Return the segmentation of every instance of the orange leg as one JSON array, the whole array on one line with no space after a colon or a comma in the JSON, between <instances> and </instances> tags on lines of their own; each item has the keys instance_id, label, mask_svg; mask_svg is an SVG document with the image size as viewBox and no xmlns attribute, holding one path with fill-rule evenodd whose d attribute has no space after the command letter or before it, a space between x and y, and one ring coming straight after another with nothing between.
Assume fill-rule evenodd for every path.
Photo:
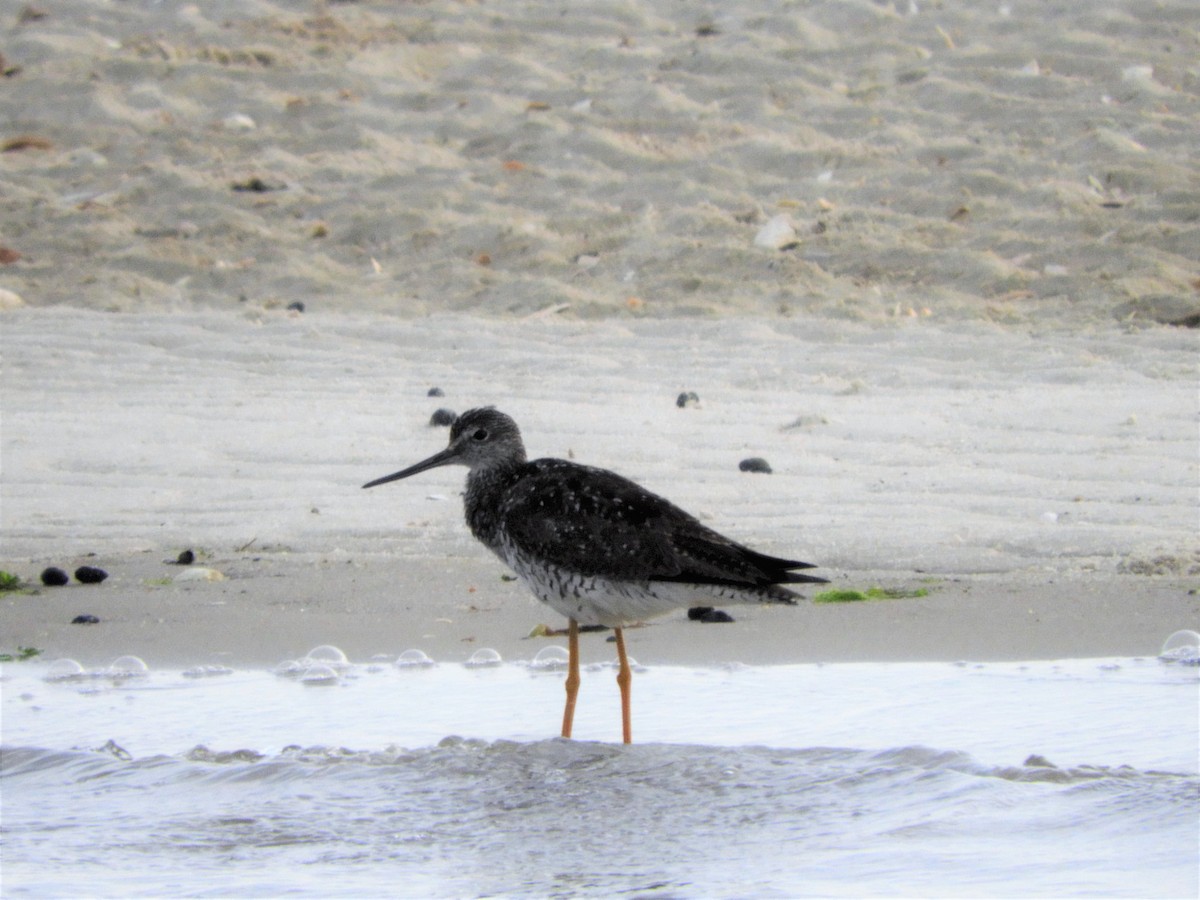
<instances>
[{"instance_id":1,"label":"orange leg","mask_svg":"<svg viewBox=\"0 0 1200 900\"><path fill-rule=\"evenodd\" d=\"M624 743L629 744L632 740L631 717L631 692L632 674L627 657L622 628L614 628L619 664L617 681L621 694L623 737Z\"/></svg>"},{"instance_id":2,"label":"orange leg","mask_svg":"<svg viewBox=\"0 0 1200 900\"><path fill-rule=\"evenodd\" d=\"M576 700L580 684L579 663L579 633L577 621L572 617L569 621L568 638L568 650L569 654L568 671L565 687L567 697L564 711L562 729L562 738L571 738Z\"/></svg>"}]
</instances>

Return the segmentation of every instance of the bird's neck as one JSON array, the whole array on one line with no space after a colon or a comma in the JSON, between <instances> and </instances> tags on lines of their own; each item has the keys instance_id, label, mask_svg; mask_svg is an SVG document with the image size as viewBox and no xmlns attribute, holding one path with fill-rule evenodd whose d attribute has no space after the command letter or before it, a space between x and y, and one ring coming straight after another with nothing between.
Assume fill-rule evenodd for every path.
<instances>
[{"instance_id":1,"label":"bird's neck","mask_svg":"<svg viewBox=\"0 0 1200 900\"><path fill-rule=\"evenodd\" d=\"M475 537L494 551L498 550L500 538L502 501L506 491L518 475L521 462L514 461L509 464L490 466L472 469L467 476L464 504L465 517L472 533Z\"/></svg>"}]
</instances>

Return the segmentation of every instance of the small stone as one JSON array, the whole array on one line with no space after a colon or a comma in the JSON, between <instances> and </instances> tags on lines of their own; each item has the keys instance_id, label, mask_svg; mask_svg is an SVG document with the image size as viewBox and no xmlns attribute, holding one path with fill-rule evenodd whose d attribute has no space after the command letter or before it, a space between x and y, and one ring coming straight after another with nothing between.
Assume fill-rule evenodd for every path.
<instances>
[{"instance_id":1,"label":"small stone","mask_svg":"<svg viewBox=\"0 0 1200 900\"><path fill-rule=\"evenodd\" d=\"M48 151L54 149L54 142L42 136L31 134L21 134L5 140L0 145L0 152L11 153L34 150L39 151Z\"/></svg>"},{"instance_id":2,"label":"small stone","mask_svg":"<svg viewBox=\"0 0 1200 900\"><path fill-rule=\"evenodd\" d=\"M678 408L684 408L690 406L695 406L699 404L699 396L694 392L681 392L676 399L676 404Z\"/></svg>"},{"instance_id":3,"label":"small stone","mask_svg":"<svg viewBox=\"0 0 1200 900\"><path fill-rule=\"evenodd\" d=\"M40 578L43 585L48 586L63 586L69 583L69 576L67 572L57 567L49 567L42 572Z\"/></svg>"},{"instance_id":4,"label":"small stone","mask_svg":"<svg viewBox=\"0 0 1200 900\"><path fill-rule=\"evenodd\" d=\"M220 581L225 580L225 576L217 570L203 567L192 567L181 572L172 579L175 583L193 581Z\"/></svg>"},{"instance_id":5,"label":"small stone","mask_svg":"<svg viewBox=\"0 0 1200 900\"><path fill-rule=\"evenodd\" d=\"M192 565L195 561L196 557L194 551L190 549L188 549L181 552L176 559L175 563L179 565Z\"/></svg>"},{"instance_id":6,"label":"small stone","mask_svg":"<svg viewBox=\"0 0 1200 900\"><path fill-rule=\"evenodd\" d=\"M718 610L711 607L695 607L688 609L687 613L689 620L704 623L733 623L734 619L728 614L721 610Z\"/></svg>"},{"instance_id":7,"label":"small stone","mask_svg":"<svg viewBox=\"0 0 1200 900\"><path fill-rule=\"evenodd\" d=\"M445 408L439 408L431 416L429 423L430 427L451 427L457 419L457 414L450 410Z\"/></svg>"},{"instance_id":8,"label":"small stone","mask_svg":"<svg viewBox=\"0 0 1200 900\"><path fill-rule=\"evenodd\" d=\"M79 166L85 166L93 168L102 168L108 166L108 161L106 157L98 152L89 148L78 148L69 152L67 155L68 160L73 164Z\"/></svg>"},{"instance_id":9,"label":"small stone","mask_svg":"<svg viewBox=\"0 0 1200 900\"><path fill-rule=\"evenodd\" d=\"M445 396L444 391L439 387L435 386L428 389L427 396L430 397L441 397Z\"/></svg>"},{"instance_id":10,"label":"small stone","mask_svg":"<svg viewBox=\"0 0 1200 900\"><path fill-rule=\"evenodd\" d=\"M1135 65L1126 67L1122 71L1122 80L1126 82L1131 82L1135 83L1152 81L1154 76L1154 69L1152 65Z\"/></svg>"},{"instance_id":11,"label":"small stone","mask_svg":"<svg viewBox=\"0 0 1200 900\"><path fill-rule=\"evenodd\" d=\"M231 189L236 192L244 192L261 193L280 190L284 190L286 186L280 183L275 183L269 182L260 177L254 176L239 182L235 182L231 185Z\"/></svg>"},{"instance_id":12,"label":"small stone","mask_svg":"<svg viewBox=\"0 0 1200 900\"><path fill-rule=\"evenodd\" d=\"M75 569L75 578L80 582L86 584L98 584L104 581L108 577L108 573L100 568L89 566L83 566Z\"/></svg>"},{"instance_id":13,"label":"small stone","mask_svg":"<svg viewBox=\"0 0 1200 900\"><path fill-rule=\"evenodd\" d=\"M304 302L296 301L289 304L286 308L286 310L301 313L305 313L305 307Z\"/></svg>"},{"instance_id":14,"label":"small stone","mask_svg":"<svg viewBox=\"0 0 1200 900\"><path fill-rule=\"evenodd\" d=\"M791 222L790 217L786 214L781 214L770 218L757 233L754 239L754 246L782 250L791 249L799 245L795 229Z\"/></svg>"},{"instance_id":15,"label":"small stone","mask_svg":"<svg viewBox=\"0 0 1200 900\"><path fill-rule=\"evenodd\" d=\"M769 474L773 471L769 464L765 459L758 457L743 459L739 464L739 470L745 472L764 473Z\"/></svg>"},{"instance_id":16,"label":"small stone","mask_svg":"<svg viewBox=\"0 0 1200 900\"><path fill-rule=\"evenodd\" d=\"M243 113L235 113L226 117L222 122L223 126L227 129L233 131L246 131L256 129L256 123L253 118Z\"/></svg>"},{"instance_id":17,"label":"small stone","mask_svg":"<svg viewBox=\"0 0 1200 900\"><path fill-rule=\"evenodd\" d=\"M830 423L827 418L821 415L801 415L786 425L781 430L804 429L813 428L820 425L826 425Z\"/></svg>"},{"instance_id":18,"label":"small stone","mask_svg":"<svg viewBox=\"0 0 1200 900\"><path fill-rule=\"evenodd\" d=\"M97 624L101 621L97 616L90 614L81 614L72 619L71 624L78 625L88 625Z\"/></svg>"}]
</instances>

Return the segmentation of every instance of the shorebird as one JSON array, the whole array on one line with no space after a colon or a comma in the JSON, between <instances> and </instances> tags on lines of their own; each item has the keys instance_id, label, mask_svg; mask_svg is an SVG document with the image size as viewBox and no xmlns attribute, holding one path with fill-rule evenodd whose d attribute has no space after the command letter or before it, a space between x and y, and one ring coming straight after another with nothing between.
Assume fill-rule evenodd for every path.
<instances>
[{"instance_id":1,"label":"shorebird","mask_svg":"<svg viewBox=\"0 0 1200 900\"><path fill-rule=\"evenodd\" d=\"M668 500L611 471L551 457L528 461L518 426L511 417L490 407L465 411L452 425L448 447L421 462L363 485L367 489L445 465L465 465L469 469L464 497L465 517L473 535L508 565L540 600L568 619L568 668L562 737L570 738L579 683L579 626L604 625L615 630L624 743L631 743L631 674L623 633L624 626L705 600L727 603L795 604L799 596L781 584L826 583L826 579L798 572L815 565L761 554L712 530Z\"/></svg>"}]
</instances>

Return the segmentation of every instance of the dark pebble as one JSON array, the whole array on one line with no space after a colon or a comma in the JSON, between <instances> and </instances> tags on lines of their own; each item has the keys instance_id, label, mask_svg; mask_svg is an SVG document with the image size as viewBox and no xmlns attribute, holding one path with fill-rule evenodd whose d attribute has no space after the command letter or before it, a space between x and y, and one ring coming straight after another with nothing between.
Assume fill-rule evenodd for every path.
<instances>
[{"instance_id":1,"label":"dark pebble","mask_svg":"<svg viewBox=\"0 0 1200 900\"><path fill-rule=\"evenodd\" d=\"M303 302L297 301L289 304L286 308L289 311L295 311L301 313L305 313L305 306Z\"/></svg>"},{"instance_id":2,"label":"dark pebble","mask_svg":"<svg viewBox=\"0 0 1200 900\"><path fill-rule=\"evenodd\" d=\"M75 576L78 581L85 584L97 584L103 582L108 576L107 572L99 568L88 566L83 566L76 569Z\"/></svg>"},{"instance_id":3,"label":"dark pebble","mask_svg":"<svg viewBox=\"0 0 1200 900\"><path fill-rule=\"evenodd\" d=\"M75 617L71 622L71 624L78 625L86 625L97 624L101 621L97 616L89 614L82 614Z\"/></svg>"},{"instance_id":4,"label":"dark pebble","mask_svg":"<svg viewBox=\"0 0 1200 900\"><path fill-rule=\"evenodd\" d=\"M236 182L231 185L232 190L236 192L247 192L260 193L280 190L284 190L284 185L269 183L258 176L252 177L240 182Z\"/></svg>"},{"instance_id":5,"label":"dark pebble","mask_svg":"<svg viewBox=\"0 0 1200 900\"><path fill-rule=\"evenodd\" d=\"M427 397L441 397L445 396L444 391L439 387L434 386L430 388L427 393Z\"/></svg>"},{"instance_id":6,"label":"dark pebble","mask_svg":"<svg viewBox=\"0 0 1200 900\"><path fill-rule=\"evenodd\" d=\"M1195 329L1200 327L1200 312L1196 312L1179 318L1179 319L1171 321L1167 324L1178 327L1183 327Z\"/></svg>"},{"instance_id":7,"label":"dark pebble","mask_svg":"<svg viewBox=\"0 0 1200 900\"><path fill-rule=\"evenodd\" d=\"M434 426L448 427L453 425L457 418L457 414L450 410L445 408L439 408L432 414L429 425Z\"/></svg>"},{"instance_id":8,"label":"dark pebble","mask_svg":"<svg viewBox=\"0 0 1200 900\"><path fill-rule=\"evenodd\" d=\"M689 406L695 405L699 403L699 396L694 392L681 392L676 399L676 403L677 407L682 408Z\"/></svg>"},{"instance_id":9,"label":"dark pebble","mask_svg":"<svg viewBox=\"0 0 1200 900\"><path fill-rule=\"evenodd\" d=\"M693 621L701 619L705 615L712 612L714 608L710 607L699 606L690 608L687 611L688 618Z\"/></svg>"},{"instance_id":10,"label":"dark pebble","mask_svg":"<svg viewBox=\"0 0 1200 900\"><path fill-rule=\"evenodd\" d=\"M62 569L55 567L49 567L42 572L40 578L43 585L48 586L62 586L68 584L69 580L69 575Z\"/></svg>"},{"instance_id":11,"label":"dark pebble","mask_svg":"<svg viewBox=\"0 0 1200 900\"><path fill-rule=\"evenodd\" d=\"M189 549L179 554L176 560L176 564L181 565L190 565L194 563L196 558L193 550Z\"/></svg>"},{"instance_id":12,"label":"dark pebble","mask_svg":"<svg viewBox=\"0 0 1200 900\"><path fill-rule=\"evenodd\" d=\"M757 457L742 460L739 464L739 470L744 472L769 473L773 471L765 459Z\"/></svg>"},{"instance_id":13,"label":"dark pebble","mask_svg":"<svg viewBox=\"0 0 1200 900\"><path fill-rule=\"evenodd\" d=\"M708 624L713 623L733 623L734 619L727 613L721 610L708 608L700 615L693 617L689 609L689 618L694 618L695 621Z\"/></svg>"}]
</instances>

